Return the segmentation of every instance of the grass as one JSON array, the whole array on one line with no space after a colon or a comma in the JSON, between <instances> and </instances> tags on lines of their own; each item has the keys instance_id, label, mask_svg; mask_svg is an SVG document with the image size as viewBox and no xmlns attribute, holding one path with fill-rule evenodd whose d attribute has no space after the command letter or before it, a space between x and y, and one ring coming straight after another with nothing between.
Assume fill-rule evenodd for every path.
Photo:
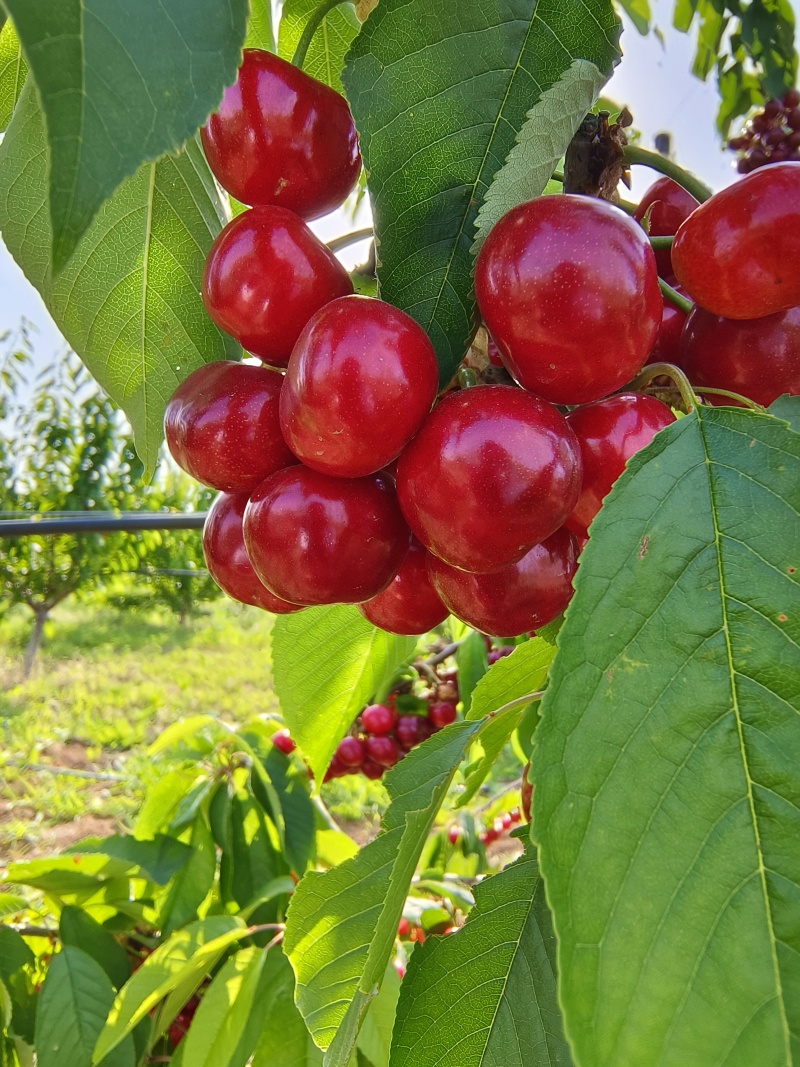
<instances>
[{"instance_id":1,"label":"grass","mask_svg":"<svg viewBox=\"0 0 800 1067\"><path fill-rule=\"evenodd\" d=\"M29 615L20 610L6 614L0 626L0 858L25 852L47 840L46 828L88 816L124 824L136 811L148 785L164 772L164 763L149 759L145 748L167 724L204 712L238 723L259 714L279 713L272 685L269 645L272 617L220 600L207 606L203 614L182 627L169 614L140 614L86 605L57 608L48 624L41 658L30 681L19 682L19 668L30 625ZM50 765L98 777L59 774L42 768Z\"/></svg>"}]
</instances>

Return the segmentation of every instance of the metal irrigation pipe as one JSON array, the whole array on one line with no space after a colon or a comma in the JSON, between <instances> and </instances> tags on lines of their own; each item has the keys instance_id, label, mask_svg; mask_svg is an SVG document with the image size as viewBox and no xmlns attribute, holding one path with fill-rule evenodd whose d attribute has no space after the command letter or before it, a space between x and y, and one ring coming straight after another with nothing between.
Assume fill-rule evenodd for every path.
<instances>
[{"instance_id":1,"label":"metal irrigation pipe","mask_svg":"<svg viewBox=\"0 0 800 1067\"><path fill-rule=\"evenodd\" d=\"M132 532L144 530L173 529L202 529L208 513L204 512L169 514L133 512L118 515L106 514L78 513L71 517L0 520L0 538L7 538L36 535L52 535L74 533Z\"/></svg>"}]
</instances>

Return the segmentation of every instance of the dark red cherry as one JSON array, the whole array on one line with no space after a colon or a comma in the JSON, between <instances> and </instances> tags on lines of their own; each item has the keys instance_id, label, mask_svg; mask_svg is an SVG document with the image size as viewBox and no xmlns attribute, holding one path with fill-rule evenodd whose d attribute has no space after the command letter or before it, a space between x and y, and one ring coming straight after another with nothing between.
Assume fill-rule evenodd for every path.
<instances>
[{"instance_id":1,"label":"dark red cherry","mask_svg":"<svg viewBox=\"0 0 800 1067\"><path fill-rule=\"evenodd\" d=\"M760 168L718 192L698 208L680 227L672 247L672 263L679 282L697 304L716 315L734 319L755 319L800 305L800 162L783 162Z\"/></svg>"},{"instance_id":2,"label":"dark red cherry","mask_svg":"<svg viewBox=\"0 0 800 1067\"><path fill-rule=\"evenodd\" d=\"M435 352L425 332L411 317L381 300L353 294L328 303L309 321L295 345L290 358L280 406L281 427L288 446L309 467L334 476L357 477L372 473L392 462L419 429L432 406L438 387L438 367Z\"/></svg>"},{"instance_id":3,"label":"dark red cherry","mask_svg":"<svg viewBox=\"0 0 800 1067\"><path fill-rule=\"evenodd\" d=\"M430 705L428 712L428 717L430 721L437 730L442 729L446 726L454 722L457 716L456 708L452 703L446 702L436 702Z\"/></svg>"},{"instance_id":4,"label":"dark red cherry","mask_svg":"<svg viewBox=\"0 0 800 1067\"><path fill-rule=\"evenodd\" d=\"M356 131L347 103L341 95L288 62L265 50L245 49L236 84L226 89L220 106L201 131L202 143L210 168L224 189L244 204L264 206L273 205L286 208L309 220L339 207L356 183L361 167Z\"/></svg>"},{"instance_id":5,"label":"dark red cherry","mask_svg":"<svg viewBox=\"0 0 800 1067\"><path fill-rule=\"evenodd\" d=\"M647 363L667 362L680 367L680 344L681 334L688 315L664 297L662 317L654 345L647 359Z\"/></svg>"},{"instance_id":6,"label":"dark red cherry","mask_svg":"<svg viewBox=\"0 0 800 1067\"><path fill-rule=\"evenodd\" d=\"M478 255L475 268L475 290L479 308L509 372L523 387L556 404L580 404L605 396L629 381L644 364L655 339L662 308L655 259L646 234L639 225L612 204L589 196L543 196L512 209L492 228Z\"/></svg>"},{"instance_id":7,"label":"dark red cherry","mask_svg":"<svg viewBox=\"0 0 800 1067\"><path fill-rule=\"evenodd\" d=\"M402 748L407 751L426 740L436 730L426 717L411 714L400 716L396 723L394 732L397 740Z\"/></svg>"},{"instance_id":8,"label":"dark red cherry","mask_svg":"<svg viewBox=\"0 0 800 1067\"><path fill-rule=\"evenodd\" d=\"M374 598L357 606L362 615L374 625L391 633L402 635L422 635L444 621L449 613L431 584L427 568L428 552L413 536L408 551L397 574L384 591ZM364 726L372 732L371 727Z\"/></svg>"},{"instance_id":9,"label":"dark red cherry","mask_svg":"<svg viewBox=\"0 0 800 1067\"><path fill-rule=\"evenodd\" d=\"M401 755L400 747L394 738L387 736L369 737L366 742L367 756L374 762L385 768L389 768L397 763Z\"/></svg>"},{"instance_id":10,"label":"dark red cherry","mask_svg":"<svg viewBox=\"0 0 800 1067\"><path fill-rule=\"evenodd\" d=\"M227 492L249 492L271 473L297 462L281 435L278 414L279 400L283 379L282 375L265 367L218 360L196 369L178 386L166 406L164 421L166 443L175 462L195 479L210 487Z\"/></svg>"},{"instance_id":11,"label":"dark red cherry","mask_svg":"<svg viewBox=\"0 0 800 1067\"><path fill-rule=\"evenodd\" d=\"M367 778L371 780L378 780L382 778L385 772L386 768L382 765L369 758L365 758L364 762L360 769L362 774Z\"/></svg>"},{"instance_id":12,"label":"dark red cherry","mask_svg":"<svg viewBox=\"0 0 800 1067\"><path fill-rule=\"evenodd\" d=\"M202 292L206 310L216 325L239 341L245 349L271 365L285 367L296 341L309 319L329 300L352 293L352 283L345 269L296 214L283 208L263 207L244 212L225 226L212 245L206 262Z\"/></svg>"},{"instance_id":13,"label":"dark red cherry","mask_svg":"<svg viewBox=\"0 0 800 1067\"><path fill-rule=\"evenodd\" d=\"M205 560L211 577L228 596L242 603L258 607L276 614L288 614L300 610L300 606L287 602L267 589L256 575L246 551L243 536L243 516L248 500L247 494L229 494L221 493L213 502L204 525L202 539Z\"/></svg>"},{"instance_id":14,"label":"dark red cherry","mask_svg":"<svg viewBox=\"0 0 800 1067\"><path fill-rule=\"evenodd\" d=\"M428 562L433 584L452 614L475 629L487 634L514 636L536 630L556 618L566 607L572 595L571 581L576 569L577 546L572 535L562 528L528 552L523 559L502 571L490 574L471 574L457 569L434 557Z\"/></svg>"},{"instance_id":15,"label":"dark red cherry","mask_svg":"<svg viewBox=\"0 0 800 1067\"><path fill-rule=\"evenodd\" d=\"M397 719L397 714L394 709L382 704L374 704L366 707L361 714L361 721L364 731L375 736L387 735L391 732Z\"/></svg>"},{"instance_id":16,"label":"dark red cherry","mask_svg":"<svg viewBox=\"0 0 800 1067\"><path fill-rule=\"evenodd\" d=\"M621 394L576 409L569 413L567 420L578 438L583 459L583 482L580 497L564 525L577 536L586 536L589 525L600 509L603 500L625 468L627 460L650 442L658 431L676 420L669 407L655 398L641 394Z\"/></svg>"},{"instance_id":17,"label":"dark red cherry","mask_svg":"<svg viewBox=\"0 0 800 1067\"><path fill-rule=\"evenodd\" d=\"M640 223L648 212L648 236L674 236L683 222L700 205L698 200L669 177L664 176L655 181L645 192L633 216ZM669 248L655 250L655 256L659 275L669 281L674 275Z\"/></svg>"},{"instance_id":18,"label":"dark red cherry","mask_svg":"<svg viewBox=\"0 0 800 1067\"><path fill-rule=\"evenodd\" d=\"M753 320L733 320L714 315L700 308L695 308L688 319L682 335L681 348L682 365L693 384L702 392L702 386L711 386L737 393L765 406L770 405L781 393L800 394L800 306ZM713 404L731 404L732 400L707 394L706 399Z\"/></svg>"},{"instance_id":19,"label":"dark red cherry","mask_svg":"<svg viewBox=\"0 0 800 1067\"><path fill-rule=\"evenodd\" d=\"M397 487L399 501L411 529L426 548L453 566L476 572L496 571L522 558L531 548L559 528L574 505L580 491L581 465L579 447L563 416L553 406L535 396L511 386L479 386L447 394L430 415L417 436L402 453L398 466Z\"/></svg>"},{"instance_id":20,"label":"dark red cherry","mask_svg":"<svg viewBox=\"0 0 800 1067\"><path fill-rule=\"evenodd\" d=\"M276 595L297 604L359 603L380 593L396 574L406 552L410 535L399 509L391 479L378 473L361 479L332 478L300 465L281 471L262 482L252 494L244 517L244 536L248 554L259 577Z\"/></svg>"},{"instance_id":21,"label":"dark red cherry","mask_svg":"<svg viewBox=\"0 0 800 1067\"><path fill-rule=\"evenodd\" d=\"M361 766L367 753L365 742L355 737L349 736L342 739L339 743L334 755L334 759L339 761L341 764L350 768L357 768Z\"/></svg>"},{"instance_id":22,"label":"dark red cherry","mask_svg":"<svg viewBox=\"0 0 800 1067\"><path fill-rule=\"evenodd\" d=\"M272 735L271 740L274 746L286 755L289 755L295 751L296 745L290 735L288 730L284 729L278 731Z\"/></svg>"}]
</instances>

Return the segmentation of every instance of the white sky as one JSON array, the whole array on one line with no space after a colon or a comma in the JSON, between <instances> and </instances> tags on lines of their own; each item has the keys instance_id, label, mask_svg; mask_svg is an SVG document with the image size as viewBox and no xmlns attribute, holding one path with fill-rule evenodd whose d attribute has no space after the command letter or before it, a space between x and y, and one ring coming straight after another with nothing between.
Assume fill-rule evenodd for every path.
<instances>
[{"instance_id":1,"label":"white sky","mask_svg":"<svg viewBox=\"0 0 800 1067\"><path fill-rule=\"evenodd\" d=\"M692 38L675 32L670 26L674 0L651 0L655 21L664 34L664 45L652 34L642 38L628 23L622 38L623 60L603 93L619 104L628 106L634 117L634 124L642 133L642 146L652 148L655 134L666 131L671 132L673 153L678 162L718 189L735 179L731 153L722 150L714 125L718 103L713 73L704 84L689 74L694 47ZM64 348L65 343L49 316L37 292L29 284L0 241L0 333L17 328L22 317L28 320L36 327L33 336L36 362L43 365ZM319 236L326 240L336 235L369 224L363 211L354 225L341 211L311 224ZM658 176L644 167L637 167L633 169L634 199ZM352 247L340 256L349 268L364 259L367 245L363 243ZM796 14L800 14L800 0L791 0Z\"/></svg>"}]
</instances>

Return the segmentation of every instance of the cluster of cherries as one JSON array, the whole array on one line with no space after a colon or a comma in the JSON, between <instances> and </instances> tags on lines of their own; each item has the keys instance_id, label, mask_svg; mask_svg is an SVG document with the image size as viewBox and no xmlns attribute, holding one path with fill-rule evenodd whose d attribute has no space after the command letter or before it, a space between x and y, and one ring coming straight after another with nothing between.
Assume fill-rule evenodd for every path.
<instances>
[{"instance_id":1,"label":"cluster of cherries","mask_svg":"<svg viewBox=\"0 0 800 1067\"><path fill-rule=\"evenodd\" d=\"M168 447L181 467L219 493L204 529L204 548L211 576L233 598L283 614L313 605L352 602L376 626L400 634L425 634L451 613L482 633L514 636L535 631L564 611L588 527L627 460L675 417L652 395L619 391L652 359L679 362L698 385L738 391L763 404L797 386L798 214L800 164L784 163L750 175L702 205L673 184L656 183L633 219L603 200L571 195L542 197L514 208L488 233L475 263L477 305L503 366L515 383L451 387L439 396L437 360L431 342L413 318L380 300L355 296L348 275L302 221L336 206L352 187L361 168L355 132L344 98L268 52L246 51L238 80L202 133L208 160L221 185L251 207L224 228L210 251L202 288L211 318L267 365L214 362L193 372L170 398L164 422ZM387 766L391 737L349 738L336 767ZM660 296L659 270L699 304L685 324ZM649 235L675 235L673 247L653 253ZM732 353L747 351L743 374Z\"/></svg>"},{"instance_id":2,"label":"cluster of cherries","mask_svg":"<svg viewBox=\"0 0 800 1067\"><path fill-rule=\"evenodd\" d=\"M495 817L491 825L481 832L479 839L484 846L490 845L515 826L522 821L522 813L519 807L512 809L501 816ZM464 836L464 830L462 826L456 823L448 827L447 836L451 845L456 845Z\"/></svg>"},{"instance_id":3,"label":"cluster of cherries","mask_svg":"<svg viewBox=\"0 0 800 1067\"><path fill-rule=\"evenodd\" d=\"M780 98L768 100L763 109L752 116L742 133L728 141L728 148L740 154L737 164L738 173L745 174L769 164L790 161L800 161L800 91L791 88Z\"/></svg>"}]
</instances>

